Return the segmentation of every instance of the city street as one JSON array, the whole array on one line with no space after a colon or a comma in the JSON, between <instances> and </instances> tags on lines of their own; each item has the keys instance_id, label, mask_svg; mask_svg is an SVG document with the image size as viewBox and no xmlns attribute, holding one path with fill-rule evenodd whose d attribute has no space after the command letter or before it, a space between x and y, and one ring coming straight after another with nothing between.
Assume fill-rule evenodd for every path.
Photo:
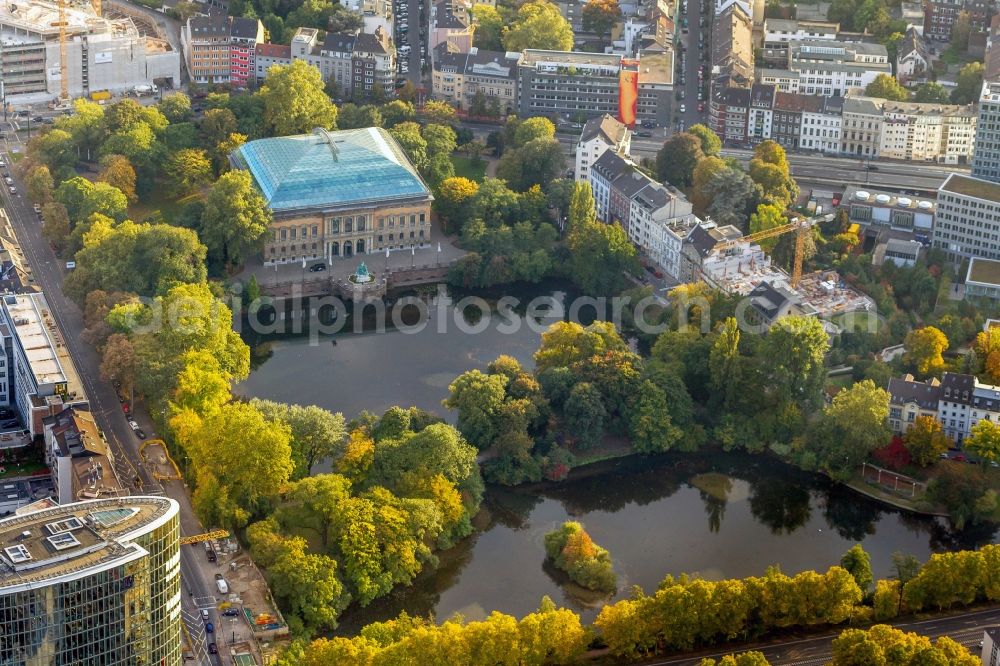
<instances>
[{"instance_id":1,"label":"city street","mask_svg":"<svg viewBox=\"0 0 1000 666\"><path fill-rule=\"evenodd\" d=\"M100 380L100 358L95 349L80 339L84 326L81 310L63 295L61 286L65 271L61 262L41 236L41 225L29 202L24 197L22 183L17 181L18 195L10 195L4 188L3 203L25 256L31 266L35 282L43 291L84 385L96 423L103 432L114 454L116 468L123 484L130 485L139 480L133 488L135 494L167 495L180 503L181 536L195 535L206 531L194 515L186 489L178 482L172 482L165 488L153 478L141 461L138 451L139 441L129 426L114 389L109 383ZM193 548L181 548L182 583L186 593L182 594L183 616L199 618L187 631L200 629L200 608L209 608L215 614L214 577L206 577L191 560ZM220 664L219 657L208 655L206 641L193 645L198 664ZM148 415L141 410L133 416L152 437L154 430Z\"/></svg>"}]
</instances>

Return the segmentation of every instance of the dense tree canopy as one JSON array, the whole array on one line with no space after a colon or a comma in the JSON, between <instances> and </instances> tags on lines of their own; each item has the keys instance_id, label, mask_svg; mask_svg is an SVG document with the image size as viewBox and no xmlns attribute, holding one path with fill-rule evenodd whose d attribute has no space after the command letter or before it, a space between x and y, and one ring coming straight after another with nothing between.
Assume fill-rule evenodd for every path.
<instances>
[{"instance_id":1,"label":"dense tree canopy","mask_svg":"<svg viewBox=\"0 0 1000 666\"><path fill-rule=\"evenodd\" d=\"M573 48L574 38L569 22L563 17L556 5L546 0L532 0L520 6L512 23L503 30L502 39L505 51L522 51L526 49L541 49L563 51L568 51Z\"/></svg>"},{"instance_id":2,"label":"dense tree canopy","mask_svg":"<svg viewBox=\"0 0 1000 666\"><path fill-rule=\"evenodd\" d=\"M315 128L336 129L337 109L326 94L320 70L303 60L295 60L289 65L275 65L271 67L261 88L256 94L263 103L263 120L266 127L273 135L280 136L307 133Z\"/></svg>"}]
</instances>

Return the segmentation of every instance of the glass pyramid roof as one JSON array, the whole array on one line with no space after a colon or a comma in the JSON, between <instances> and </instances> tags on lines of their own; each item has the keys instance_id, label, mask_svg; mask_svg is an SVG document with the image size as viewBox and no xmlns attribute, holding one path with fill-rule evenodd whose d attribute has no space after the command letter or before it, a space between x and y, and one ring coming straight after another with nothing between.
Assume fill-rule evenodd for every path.
<instances>
[{"instance_id":1,"label":"glass pyramid roof","mask_svg":"<svg viewBox=\"0 0 1000 666\"><path fill-rule=\"evenodd\" d=\"M429 190L396 142L388 132L379 127L337 131L316 130L311 134L263 139L247 142L231 155L236 166L250 171L272 210L276 212L315 208L332 208L381 200L429 196Z\"/></svg>"}]
</instances>

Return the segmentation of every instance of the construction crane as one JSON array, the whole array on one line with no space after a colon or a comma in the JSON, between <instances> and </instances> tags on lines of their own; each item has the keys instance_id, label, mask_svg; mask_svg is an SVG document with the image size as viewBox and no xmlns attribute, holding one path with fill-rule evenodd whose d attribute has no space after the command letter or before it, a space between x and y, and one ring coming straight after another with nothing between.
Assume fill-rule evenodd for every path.
<instances>
[{"instance_id":1,"label":"construction crane","mask_svg":"<svg viewBox=\"0 0 1000 666\"><path fill-rule=\"evenodd\" d=\"M102 0L92 0L92 5L95 12L97 16L102 16Z\"/></svg>"},{"instance_id":2,"label":"construction crane","mask_svg":"<svg viewBox=\"0 0 1000 666\"><path fill-rule=\"evenodd\" d=\"M803 251L806 234L811 228L814 220L810 219L801 220L796 218L787 224L782 225L720 243L715 246L715 250L724 250L783 235L787 233L796 232L795 241L793 268L791 278L791 287L797 287L802 275Z\"/></svg>"},{"instance_id":3,"label":"construction crane","mask_svg":"<svg viewBox=\"0 0 1000 666\"><path fill-rule=\"evenodd\" d=\"M57 0L58 12L58 19L57 25L59 29L60 69L60 102L65 103L69 102L68 81L68 50L66 29L68 25L66 14L66 4L67 0Z\"/></svg>"},{"instance_id":4,"label":"construction crane","mask_svg":"<svg viewBox=\"0 0 1000 666\"><path fill-rule=\"evenodd\" d=\"M179 545L184 545L197 543L211 540L228 538L231 534L226 530L215 530L209 532L191 536L183 537L179 540Z\"/></svg>"}]
</instances>

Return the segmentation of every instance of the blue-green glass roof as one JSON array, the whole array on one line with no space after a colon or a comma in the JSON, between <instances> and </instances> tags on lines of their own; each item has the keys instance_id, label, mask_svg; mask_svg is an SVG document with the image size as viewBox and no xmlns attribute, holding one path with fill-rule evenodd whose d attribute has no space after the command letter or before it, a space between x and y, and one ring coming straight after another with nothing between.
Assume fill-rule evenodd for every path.
<instances>
[{"instance_id":1,"label":"blue-green glass roof","mask_svg":"<svg viewBox=\"0 0 1000 666\"><path fill-rule=\"evenodd\" d=\"M428 196L429 191L397 143L388 132L380 127L338 131L315 130L313 134L261 139L246 143L233 153L232 158L236 166L250 171L272 210L276 212L315 208L335 208L377 200Z\"/></svg>"}]
</instances>

